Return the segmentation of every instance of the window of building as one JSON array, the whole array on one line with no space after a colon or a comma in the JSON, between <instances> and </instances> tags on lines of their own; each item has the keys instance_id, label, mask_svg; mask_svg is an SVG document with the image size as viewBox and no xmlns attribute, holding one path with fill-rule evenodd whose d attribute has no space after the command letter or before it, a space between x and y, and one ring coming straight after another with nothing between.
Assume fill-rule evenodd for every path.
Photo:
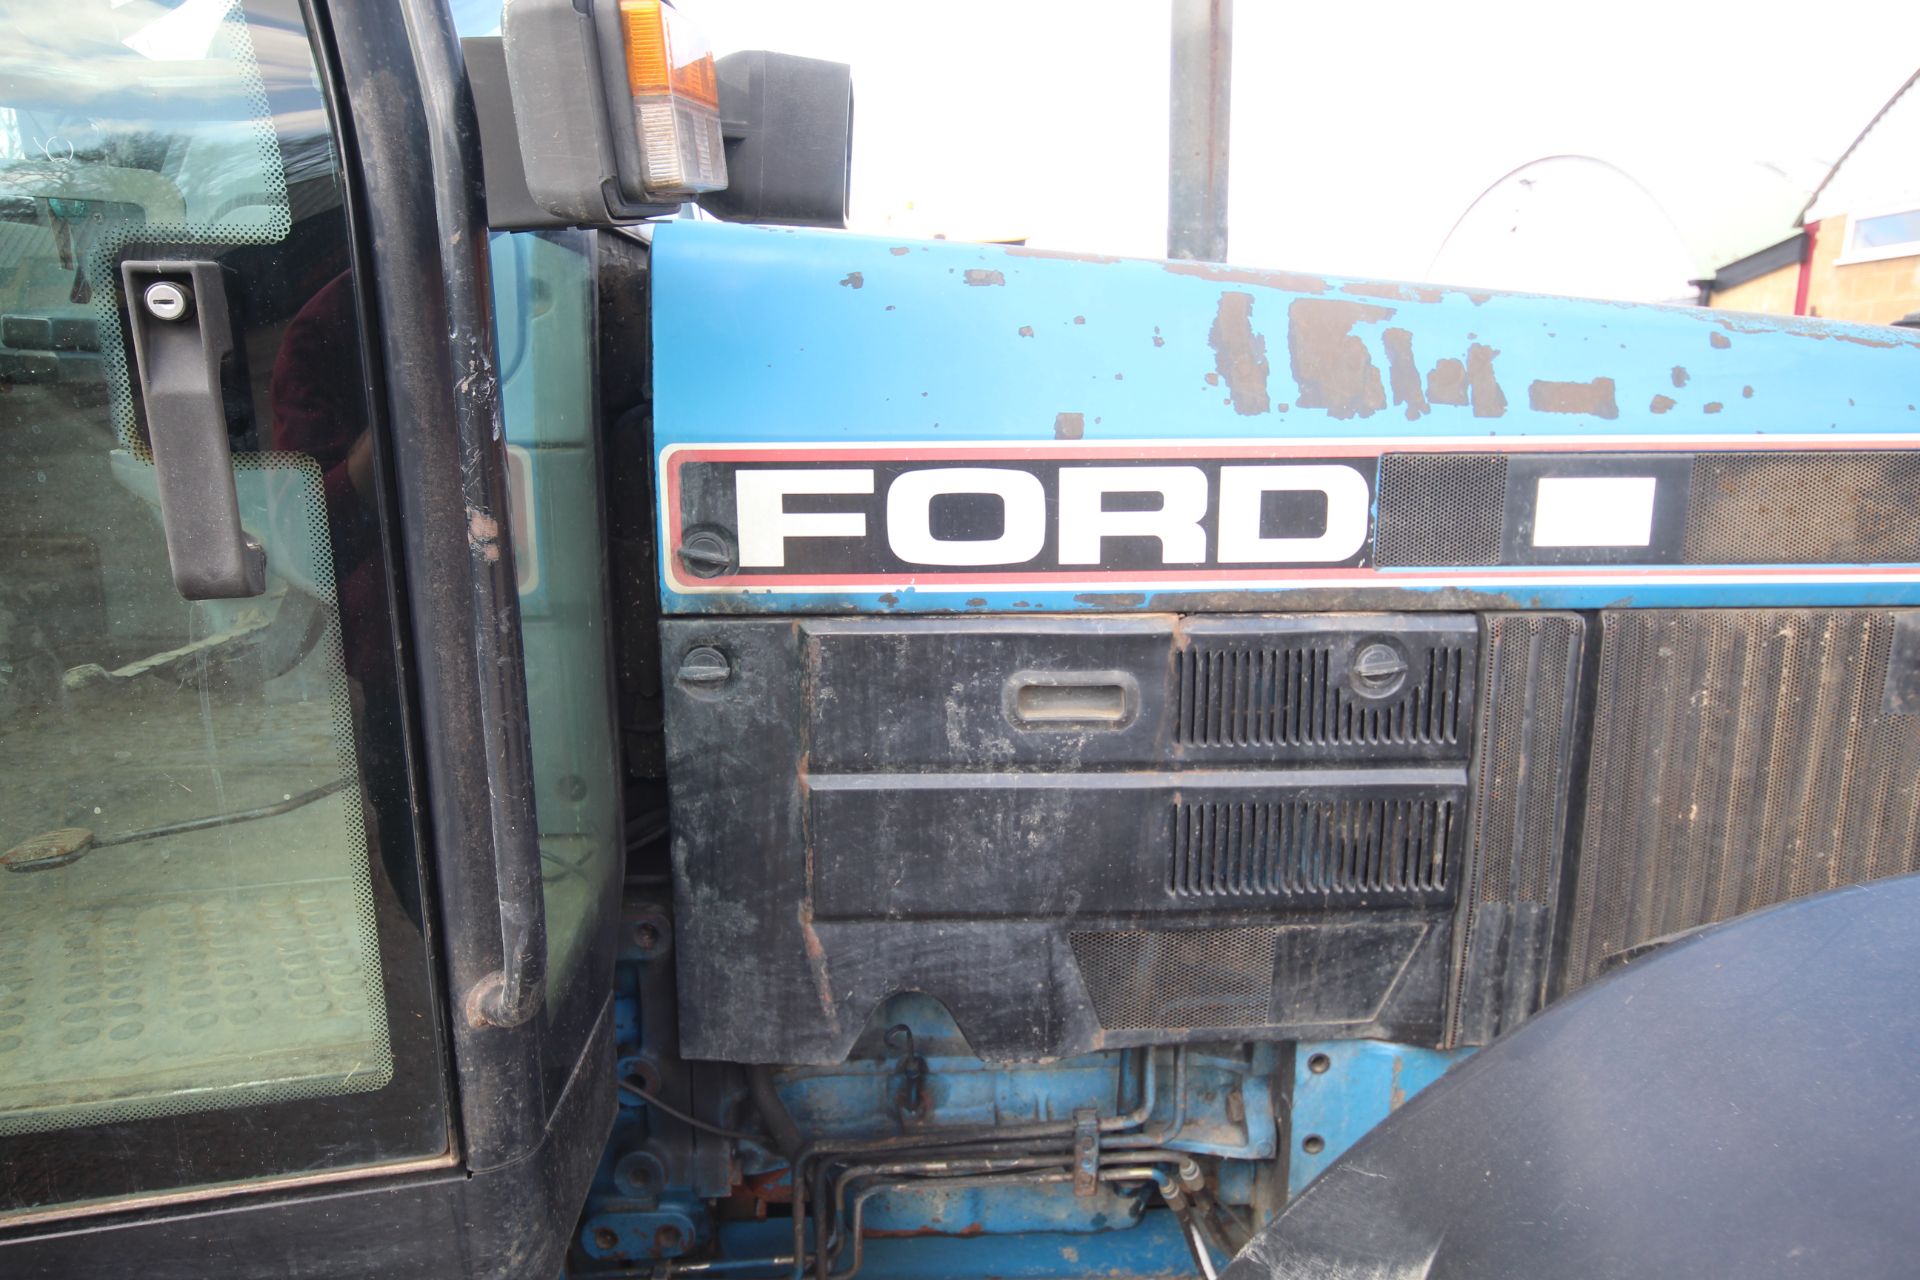
<instances>
[{"instance_id":1,"label":"window of building","mask_svg":"<svg viewBox=\"0 0 1920 1280\"><path fill-rule=\"evenodd\" d=\"M1849 216L1847 236L1840 262L1844 264L1908 256L1920 256L1920 207L1870 214L1853 214Z\"/></svg>"}]
</instances>

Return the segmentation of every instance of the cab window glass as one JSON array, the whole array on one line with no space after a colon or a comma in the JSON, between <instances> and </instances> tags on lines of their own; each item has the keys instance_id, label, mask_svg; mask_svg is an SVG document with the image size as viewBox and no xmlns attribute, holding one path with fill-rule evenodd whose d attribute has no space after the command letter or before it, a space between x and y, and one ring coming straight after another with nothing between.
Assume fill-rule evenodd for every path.
<instances>
[{"instance_id":1,"label":"cab window glass","mask_svg":"<svg viewBox=\"0 0 1920 1280\"><path fill-rule=\"evenodd\" d=\"M214 0L79 0L15 11L0 56L0 775L0 1138L272 1106L310 1123L248 1152L197 1149L167 1174L130 1168L112 1186L76 1166L29 1190L0 1179L0 1207L291 1168L357 1163L445 1148L413 837L410 827L384 545L338 157L298 6ZM267 591L250 599L186 602L172 584L117 267L128 258L211 258L224 272L235 340L224 406L242 525L267 551ZM361 1097L357 1131L336 1110L299 1104ZM356 1135L315 1157L333 1123ZM218 1118L176 1132L214 1135Z\"/></svg>"}]
</instances>

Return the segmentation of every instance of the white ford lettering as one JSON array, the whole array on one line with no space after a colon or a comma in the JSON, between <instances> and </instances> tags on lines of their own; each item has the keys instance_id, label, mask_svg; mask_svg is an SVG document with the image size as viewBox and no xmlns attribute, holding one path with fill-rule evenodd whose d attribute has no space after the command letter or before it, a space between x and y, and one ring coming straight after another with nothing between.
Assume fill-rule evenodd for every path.
<instances>
[{"instance_id":1,"label":"white ford lettering","mask_svg":"<svg viewBox=\"0 0 1920 1280\"><path fill-rule=\"evenodd\" d=\"M1221 471L1218 561L1224 564L1277 563L1331 563L1345 560L1363 548L1367 533L1370 496L1367 481L1351 467L1338 465L1225 466ZM1325 530L1316 537L1261 537L1262 496L1268 493L1318 491L1325 495L1327 505Z\"/></svg>"},{"instance_id":2,"label":"white ford lettering","mask_svg":"<svg viewBox=\"0 0 1920 1280\"><path fill-rule=\"evenodd\" d=\"M1206 533L1203 525L1209 502L1207 475L1199 467L1079 467L1062 469L1059 478L1059 562L1064 565L1100 565L1104 538L1147 537L1160 541L1162 564L1203 564L1207 558ZM1157 510L1113 511L1102 509L1107 494L1129 494L1159 494L1161 501Z\"/></svg>"},{"instance_id":3,"label":"white ford lettering","mask_svg":"<svg viewBox=\"0 0 1920 1280\"><path fill-rule=\"evenodd\" d=\"M709 513L696 505L726 491L726 479L697 479L684 487L694 505L683 512L688 525L734 522L740 572L794 572L797 559L814 575L885 575L927 570L996 569L1065 576L1090 568L1106 573L1188 566L1314 566L1364 563L1369 538L1372 488L1368 471L1347 459L1208 461L1197 465L1082 462L1043 458L944 462L903 460L879 466L729 467L733 512ZM1263 509L1291 493L1324 499L1324 523L1315 498L1284 504L1281 527L1263 526ZM936 533L937 517L947 499L964 500L965 519ZM795 539L829 540L796 556Z\"/></svg>"},{"instance_id":4,"label":"white ford lettering","mask_svg":"<svg viewBox=\"0 0 1920 1280\"><path fill-rule=\"evenodd\" d=\"M867 518L861 512L789 512L784 508L787 495L872 494L874 487L874 472L868 468L742 470L735 475L736 524L740 563L743 568L782 567L785 563L785 541L789 538L861 538L867 534Z\"/></svg>"},{"instance_id":5,"label":"white ford lettering","mask_svg":"<svg viewBox=\"0 0 1920 1280\"><path fill-rule=\"evenodd\" d=\"M886 516L888 542L893 554L911 564L946 566L1012 565L1031 561L1043 551L1046 534L1046 499L1041 481L1030 472L1005 468L949 467L911 471L897 478L888 489ZM994 538L936 539L931 528L932 502L938 496L977 494L998 497L1003 513L1002 531Z\"/></svg>"}]
</instances>

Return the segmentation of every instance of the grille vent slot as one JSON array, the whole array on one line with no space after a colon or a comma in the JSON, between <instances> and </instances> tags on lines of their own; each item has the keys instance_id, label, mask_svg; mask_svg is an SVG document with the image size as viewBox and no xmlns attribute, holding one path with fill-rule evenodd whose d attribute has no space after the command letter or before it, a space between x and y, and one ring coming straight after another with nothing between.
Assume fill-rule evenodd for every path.
<instances>
[{"instance_id":1,"label":"grille vent slot","mask_svg":"<svg viewBox=\"0 0 1920 1280\"><path fill-rule=\"evenodd\" d=\"M1409 797L1301 798L1254 802L1178 801L1173 805L1172 842L1167 888L1174 897L1368 896L1445 890L1456 821L1456 805L1452 796Z\"/></svg>"},{"instance_id":2,"label":"grille vent slot","mask_svg":"<svg viewBox=\"0 0 1920 1280\"><path fill-rule=\"evenodd\" d=\"M1406 684L1398 694L1384 699L1361 698L1345 686L1343 663L1332 646L1255 646L1197 645L1179 652L1176 673L1178 700L1177 741L1196 747L1246 746L1315 747L1382 745L1454 746L1463 740L1469 657L1459 646L1436 646L1413 654Z\"/></svg>"}]
</instances>

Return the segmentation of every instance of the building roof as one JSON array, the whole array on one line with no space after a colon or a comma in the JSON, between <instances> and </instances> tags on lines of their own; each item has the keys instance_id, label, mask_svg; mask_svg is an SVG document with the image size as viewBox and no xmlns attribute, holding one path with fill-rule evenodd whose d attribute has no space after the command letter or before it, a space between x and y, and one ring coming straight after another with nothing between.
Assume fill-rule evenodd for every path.
<instances>
[{"instance_id":1,"label":"building roof","mask_svg":"<svg viewBox=\"0 0 1920 1280\"><path fill-rule=\"evenodd\" d=\"M1916 70L1867 123L1811 194L1799 213L1799 225L1835 214L1887 206L1920 196L1920 95L1911 91L1920 80L1920 70Z\"/></svg>"}]
</instances>

